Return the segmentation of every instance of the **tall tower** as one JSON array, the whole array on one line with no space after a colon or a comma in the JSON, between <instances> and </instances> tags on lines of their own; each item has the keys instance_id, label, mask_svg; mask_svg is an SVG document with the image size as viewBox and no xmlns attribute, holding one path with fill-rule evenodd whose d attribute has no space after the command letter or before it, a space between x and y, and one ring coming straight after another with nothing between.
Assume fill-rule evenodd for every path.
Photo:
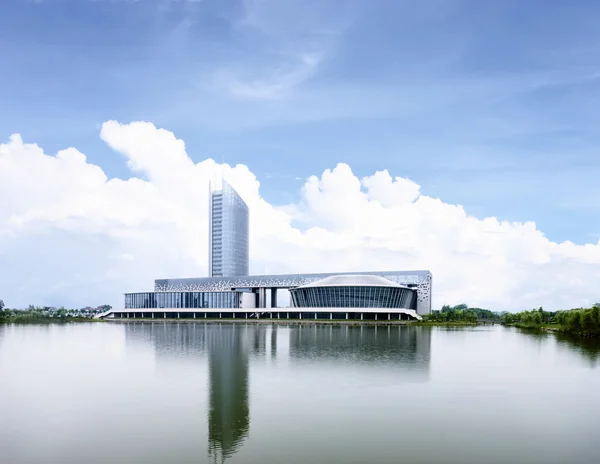
<instances>
[{"instance_id":1,"label":"tall tower","mask_svg":"<svg viewBox=\"0 0 600 464\"><path fill-rule=\"evenodd\" d=\"M233 187L223 179L209 183L209 277L249 276L249 208Z\"/></svg>"}]
</instances>

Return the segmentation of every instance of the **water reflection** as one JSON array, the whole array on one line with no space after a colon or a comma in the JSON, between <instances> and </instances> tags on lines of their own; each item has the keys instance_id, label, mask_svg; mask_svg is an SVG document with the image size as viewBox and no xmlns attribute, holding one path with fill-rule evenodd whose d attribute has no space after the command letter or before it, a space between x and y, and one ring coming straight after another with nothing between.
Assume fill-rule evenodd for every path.
<instances>
[{"instance_id":1,"label":"water reflection","mask_svg":"<svg viewBox=\"0 0 600 464\"><path fill-rule=\"evenodd\" d=\"M264 354L266 347L266 328L249 325L185 323L166 323L127 323L126 328L126 337L131 346L140 343L151 343L155 349L157 366L181 360L192 361L208 357L208 452L209 462L223 462L237 451L248 436L250 423L249 404L249 357L251 353Z\"/></svg>"},{"instance_id":2,"label":"water reflection","mask_svg":"<svg viewBox=\"0 0 600 464\"><path fill-rule=\"evenodd\" d=\"M208 331L210 335L209 348L209 369L210 401L208 425L209 458L211 462L223 462L237 450L248 435L250 422L248 394L249 373L247 341L249 333L254 332L254 342L258 341L257 332L247 328L231 325Z\"/></svg>"},{"instance_id":3,"label":"water reflection","mask_svg":"<svg viewBox=\"0 0 600 464\"><path fill-rule=\"evenodd\" d=\"M590 367L594 367L600 365L600 341L596 340L584 339L570 335L564 334L556 334L556 339L559 346L567 348L571 351L578 353L581 357L587 361Z\"/></svg>"},{"instance_id":4,"label":"water reflection","mask_svg":"<svg viewBox=\"0 0 600 464\"><path fill-rule=\"evenodd\" d=\"M126 324L126 340L132 346L138 343L150 343L154 348L157 358L166 360L174 357L178 357L186 359L197 357L205 357L208 350L208 333L206 325L185 323L163 323L134 322Z\"/></svg>"},{"instance_id":5,"label":"water reflection","mask_svg":"<svg viewBox=\"0 0 600 464\"><path fill-rule=\"evenodd\" d=\"M594 400L600 387L600 346L596 343L550 334L533 335L503 327L450 328L406 327L283 326L186 323L161 322L54 325L0 325L0 454L2 463L94 463L119 462L152 464L221 462L284 463L321 462L386 463L395 462L461 464L527 462L533 464L596 463L600 452L597 436L600 402Z\"/></svg>"},{"instance_id":6,"label":"water reflection","mask_svg":"<svg viewBox=\"0 0 600 464\"><path fill-rule=\"evenodd\" d=\"M524 335L530 340L534 340L539 344L540 348L547 348L554 343L563 351L569 352L578 355L573 359L583 360L590 367L595 367L600 365L600 341L576 336L558 332L550 332L537 330L517 329L519 333Z\"/></svg>"},{"instance_id":7,"label":"water reflection","mask_svg":"<svg viewBox=\"0 0 600 464\"><path fill-rule=\"evenodd\" d=\"M146 322L142 323L127 323L125 327L127 343L132 347L141 343L145 345L151 344L155 352L157 366L183 361L198 363L201 358L207 363L208 385L208 456L210 462L223 462L239 451L250 432L250 368L257 363L277 363L277 369L285 369L286 364L292 368L295 361L325 365L332 363L337 367L385 368L386 372L401 371L402 375L396 377L396 382L424 381L428 379L431 344L431 331L427 328L387 327L365 327L304 325L289 327L260 325Z\"/></svg>"},{"instance_id":8,"label":"water reflection","mask_svg":"<svg viewBox=\"0 0 600 464\"><path fill-rule=\"evenodd\" d=\"M400 379L404 381L427 381L430 364L431 342L431 329L423 327L412 327L390 326L385 327L320 326L300 326L291 333L290 342L290 358L300 361L313 360L320 363L327 362L333 362L338 365L345 363L356 366L377 368L383 366L387 369L404 371L406 373Z\"/></svg>"}]
</instances>

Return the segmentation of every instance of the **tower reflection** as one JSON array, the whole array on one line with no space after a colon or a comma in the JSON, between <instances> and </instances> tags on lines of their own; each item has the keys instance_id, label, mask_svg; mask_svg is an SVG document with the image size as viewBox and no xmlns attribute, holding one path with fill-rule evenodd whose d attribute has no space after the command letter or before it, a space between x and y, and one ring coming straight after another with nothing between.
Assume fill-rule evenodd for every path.
<instances>
[{"instance_id":1,"label":"tower reflection","mask_svg":"<svg viewBox=\"0 0 600 464\"><path fill-rule=\"evenodd\" d=\"M224 462L238 450L248 436L250 423L249 404L249 355L265 356L267 345L266 336L267 332L265 328L251 325L186 323L141 323L135 322L126 324L126 339L133 345L140 343L151 343L154 348L157 366L164 366L184 362L190 372L203 360L208 360L208 452L209 462L220 463Z\"/></svg>"},{"instance_id":2,"label":"tower reflection","mask_svg":"<svg viewBox=\"0 0 600 464\"><path fill-rule=\"evenodd\" d=\"M217 330L209 330L209 396L210 402L208 418L208 450L210 462L222 462L238 450L244 440L248 436L250 423L248 395L249 381L248 338L249 332L254 332L251 327L229 326L219 326Z\"/></svg>"},{"instance_id":3,"label":"tower reflection","mask_svg":"<svg viewBox=\"0 0 600 464\"><path fill-rule=\"evenodd\" d=\"M348 372L356 371L355 367L379 369L396 373L395 380L401 382L427 382L429 375L431 343L431 329L423 327L377 327L332 325L270 326L247 324L164 323L143 323L126 324L126 338L133 343L153 344L158 365L177 364L185 369L184 374L197 370L200 361L206 360L208 375L208 456L210 462L223 463L241 449L250 432L250 366L265 363L272 369L279 369L283 373L301 364L305 366L311 364L343 367Z\"/></svg>"}]
</instances>

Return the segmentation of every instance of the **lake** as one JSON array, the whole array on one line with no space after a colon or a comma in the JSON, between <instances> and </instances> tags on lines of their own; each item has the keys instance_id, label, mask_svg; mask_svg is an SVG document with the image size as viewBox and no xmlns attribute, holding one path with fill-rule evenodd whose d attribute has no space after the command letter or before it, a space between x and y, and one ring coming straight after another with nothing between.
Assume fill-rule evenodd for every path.
<instances>
[{"instance_id":1,"label":"lake","mask_svg":"<svg viewBox=\"0 0 600 464\"><path fill-rule=\"evenodd\" d=\"M441 327L277 325L178 323L110 323L55 325L0 325L0 462L9 464L30 463L423 463L499 463L600 463L600 346L548 334L532 334L498 326L462 328Z\"/></svg>"}]
</instances>

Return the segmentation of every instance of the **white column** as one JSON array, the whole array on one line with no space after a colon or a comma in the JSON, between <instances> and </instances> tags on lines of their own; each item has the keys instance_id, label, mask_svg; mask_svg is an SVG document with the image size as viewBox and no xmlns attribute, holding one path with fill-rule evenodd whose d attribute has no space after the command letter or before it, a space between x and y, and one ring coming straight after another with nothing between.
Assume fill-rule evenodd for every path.
<instances>
[{"instance_id":1,"label":"white column","mask_svg":"<svg viewBox=\"0 0 600 464\"><path fill-rule=\"evenodd\" d=\"M261 308L266 308L266 288L262 287L258 289L259 298L259 302L258 307Z\"/></svg>"}]
</instances>

